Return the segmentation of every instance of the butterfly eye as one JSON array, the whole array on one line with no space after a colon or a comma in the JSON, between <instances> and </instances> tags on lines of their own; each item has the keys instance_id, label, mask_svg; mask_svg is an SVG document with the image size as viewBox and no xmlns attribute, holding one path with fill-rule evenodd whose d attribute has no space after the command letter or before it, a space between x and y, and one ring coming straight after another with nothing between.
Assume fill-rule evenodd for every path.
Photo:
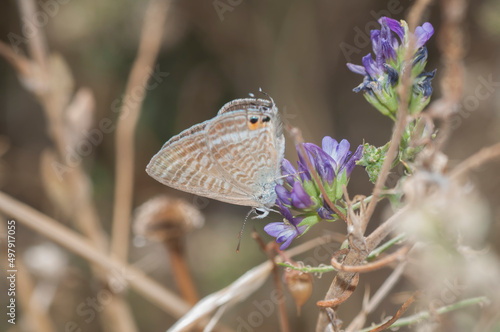
<instances>
[{"instance_id":1,"label":"butterfly eye","mask_svg":"<svg viewBox=\"0 0 500 332\"><path fill-rule=\"evenodd\" d=\"M251 116L249 120L251 124L254 124L258 122L258 117L256 116Z\"/></svg>"},{"instance_id":2,"label":"butterfly eye","mask_svg":"<svg viewBox=\"0 0 500 332\"><path fill-rule=\"evenodd\" d=\"M263 123L268 122L270 121L270 117L269 116L265 116L262 120L262 122L265 122Z\"/></svg>"}]
</instances>

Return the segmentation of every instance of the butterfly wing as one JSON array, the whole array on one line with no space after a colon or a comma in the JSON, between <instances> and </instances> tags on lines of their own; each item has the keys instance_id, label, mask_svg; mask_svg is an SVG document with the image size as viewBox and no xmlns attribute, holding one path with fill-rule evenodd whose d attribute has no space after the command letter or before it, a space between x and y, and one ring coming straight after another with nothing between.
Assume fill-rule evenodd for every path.
<instances>
[{"instance_id":1,"label":"butterfly wing","mask_svg":"<svg viewBox=\"0 0 500 332\"><path fill-rule=\"evenodd\" d=\"M233 204L252 206L248 201L248 195L225 178L221 173L218 164L213 161L207 146L205 128L208 123L214 120L209 120L190 128L175 136L165 143L161 150L152 158L146 169L147 173L152 177L161 183L170 187L183 191L206 197L215 199Z\"/></svg>"},{"instance_id":2,"label":"butterfly wing","mask_svg":"<svg viewBox=\"0 0 500 332\"><path fill-rule=\"evenodd\" d=\"M236 99L226 103L223 107L219 110L218 115L239 110L259 110L263 112L277 111L272 102L268 100L263 99L249 98L243 98L239 99Z\"/></svg>"},{"instance_id":3,"label":"butterfly wing","mask_svg":"<svg viewBox=\"0 0 500 332\"><path fill-rule=\"evenodd\" d=\"M208 147L213 159L230 179L234 187L238 187L249 196L249 203L253 202L253 206L268 207L273 206L277 196L274 191L275 185L280 182L280 165L284 155L284 138L276 107L268 102L258 104L259 100L251 99L252 103L242 103L238 105L239 110L220 112L218 116L209 122L205 129Z\"/></svg>"}]
</instances>

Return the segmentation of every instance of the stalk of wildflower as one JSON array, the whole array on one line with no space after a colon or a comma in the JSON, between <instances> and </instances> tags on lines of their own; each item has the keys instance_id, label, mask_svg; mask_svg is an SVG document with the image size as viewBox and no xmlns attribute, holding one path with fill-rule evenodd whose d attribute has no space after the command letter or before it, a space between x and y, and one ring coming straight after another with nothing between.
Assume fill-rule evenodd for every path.
<instances>
[{"instance_id":1,"label":"stalk of wildflower","mask_svg":"<svg viewBox=\"0 0 500 332\"><path fill-rule=\"evenodd\" d=\"M361 157L363 148L361 144L353 154L350 150L350 144L346 139L339 142L328 136L323 139L321 148L315 144L309 143L302 144L307 155L303 157L298 148L298 170L285 158L282 163L282 171L286 184L276 186L276 191L278 198L276 204L284 218L283 222L277 222L266 225L264 229L268 234L275 237L278 243L282 243L280 249L286 249L294 238L301 236L320 220L333 221L339 218L326 203L320 191L320 185L315 181L308 168L304 158L308 158L324 188L329 199L339 211L345 212L345 208L341 201L343 193L342 186L347 185L354 166Z\"/></svg>"},{"instance_id":2,"label":"stalk of wildflower","mask_svg":"<svg viewBox=\"0 0 500 332\"><path fill-rule=\"evenodd\" d=\"M352 91L358 92L362 91L365 99L383 114L395 120L395 115L398 108L398 99L397 90L403 71L408 67L404 58L407 51L412 52L411 74L412 86L412 93L410 97L408 107L410 114L418 113L429 103L432 92L431 81L436 71L424 72L427 59L427 50L425 44L433 34L434 30L431 24L427 22L416 28L414 33L415 41L415 50L409 50L411 33L409 31L407 23L403 20L399 21L386 17L381 17L378 22L382 25L380 30L371 30L372 47L375 58L374 60L371 53L362 58L362 66L348 63L347 67L353 72L364 76L363 82Z\"/></svg>"}]
</instances>

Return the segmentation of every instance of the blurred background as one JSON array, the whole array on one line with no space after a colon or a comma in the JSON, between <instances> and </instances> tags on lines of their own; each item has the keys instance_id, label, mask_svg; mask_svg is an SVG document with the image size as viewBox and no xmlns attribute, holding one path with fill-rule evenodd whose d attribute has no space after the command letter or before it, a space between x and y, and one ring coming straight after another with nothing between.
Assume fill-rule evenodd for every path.
<instances>
[{"instance_id":1,"label":"blurred background","mask_svg":"<svg viewBox=\"0 0 500 332\"><path fill-rule=\"evenodd\" d=\"M284 120L300 128L306 141L320 144L323 135L350 141L353 148L365 142L380 146L389 141L393 124L351 90L363 79L347 70L346 62L360 64L362 56L371 51L365 32L378 27L375 20L382 16L404 19L412 2L407 0L375 1L285 1L261 2L221 1L176 1L168 14L157 66L162 73L168 73L160 83L147 91L137 128L133 208L159 194L181 197L198 205L206 220L205 226L187 237L187 254L200 295L205 296L227 285L254 266L267 259L249 235L253 227L267 241L273 241L262 229L266 222L281 220L277 214L265 220L250 221L243 236L241 252L236 255L237 236L248 209L211 200L196 201L193 196L164 186L149 177L144 170L150 159L170 137L195 124L213 117L221 106L232 99L245 97L261 88L275 99ZM117 120L117 103L122 97L139 42L146 1L40 0L38 10L46 13L48 18L44 27L50 51L60 54L70 71L75 90L85 86L93 94L95 102L90 128L96 127L102 119ZM455 120L457 124L445 148L452 166L478 150L500 140L500 0L482 0L470 2L464 24L466 44L464 102ZM65 213L48 196L41 177L40 161L42 152L53 144L47 132L47 119L37 99L25 89L16 72L4 58L0 58L0 190L69 226ZM98 319L87 323L76 307L89 296L95 296L96 283L86 262L19 224L17 238L17 247L36 283L41 289L54 288L50 314L58 331L63 331L66 321L74 320L83 331L104 331ZM92 181L92 196L104 229L110 233L114 195L115 131L111 131L81 160ZM500 234L500 190L499 161L485 165L473 174L492 223L488 239L495 251L500 249L497 239ZM129 262L139 264L144 271L169 288L175 290L168 258L163 247L156 243L135 241L132 234ZM141 331L164 331L177 320L130 290L127 295L134 318ZM313 293L298 318L289 294L287 304L293 331L311 331L317 320L316 301L322 299L333 277L327 274L315 279ZM435 99L440 96L440 54L436 45L443 13L440 2L435 2L424 14L424 20L432 23L437 32L428 43L429 57L427 70L438 69L433 85ZM0 39L10 45L9 33L22 34L23 25L16 2L8 0L0 3ZM221 322L234 328L256 308L254 303L265 300L273 286L269 279L263 288L224 315ZM47 256L33 254L48 249L48 255L56 255L62 271L55 283L48 286L43 265L35 266ZM365 172L361 168L354 170L349 187L349 194L370 194L372 187ZM346 320L357 314L366 280L362 279L358 290L340 312ZM328 231L345 232L344 224L338 223L317 226L293 245L309 240ZM399 306L389 300L369 317L375 322ZM272 313L258 331L276 331L277 315ZM374 290L391 271L386 269L369 276ZM0 330L24 331L21 314L20 325L13 327L1 319ZM286 158L296 160L293 144L289 138ZM478 87L489 81L488 94L477 95ZM328 264L328 254L322 253L318 262ZM386 206L382 204L377 210L381 216ZM20 49L26 52L26 45L20 43ZM381 220L375 217L372 226Z\"/></svg>"}]
</instances>

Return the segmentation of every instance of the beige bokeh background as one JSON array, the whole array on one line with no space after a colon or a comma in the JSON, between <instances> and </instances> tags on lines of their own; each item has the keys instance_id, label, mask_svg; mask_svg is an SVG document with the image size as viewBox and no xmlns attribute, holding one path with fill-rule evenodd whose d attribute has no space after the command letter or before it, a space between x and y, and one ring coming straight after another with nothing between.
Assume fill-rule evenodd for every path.
<instances>
[{"instance_id":1,"label":"beige bokeh background","mask_svg":"<svg viewBox=\"0 0 500 332\"><path fill-rule=\"evenodd\" d=\"M381 146L390 138L392 123L351 90L363 79L348 71L345 62L361 63L361 57L371 50L359 33L374 26L375 18L392 12L394 18L404 18L411 1L279 1L270 3L243 1L222 14L217 12L212 1L177 1L167 20L162 48L157 62L161 71L170 73L158 86L147 93L137 131L134 207L162 192L193 201L193 196L163 186L146 175L144 169L149 160L169 138L192 125L211 118L225 102L255 93L261 88L274 98L286 121L301 128L306 141L319 144L324 135L348 139L354 147L366 141ZM52 51L60 53L68 63L77 87L88 86L94 94L96 102L94 124L107 117L116 122L115 102L122 94L137 48L146 1L83 1L72 0L61 3L46 25L48 43ZM465 25L467 49L465 99L452 136L445 149L453 165L481 148L500 140L500 83L491 84L487 90L491 93L477 95L477 89L487 81L500 82L499 2L495 0L471 2ZM42 186L39 167L40 154L51 142L46 133L46 119L34 97L22 87L14 70L0 58L0 189L57 219L62 214L50 202ZM207 225L189 236L188 247L190 261L200 293L206 295L225 286L252 267L266 259L249 235L252 226L267 240L272 240L262 230L265 221L250 222L243 237L241 253L236 254L237 235L248 209L209 200L202 206ZM86 262L68 253L69 263L68 271L61 280L50 311L59 328L69 319L79 322L84 331L101 331L96 319L87 325L76 311L77 305L88 296L92 296L94 286ZM105 228L109 231L112 210L114 171L114 135L112 131L82 160L93 181L95 201ZM490 239L494 243L500 232L500 163L496 162L483 167L473 174L484 201L491 210L492 225ZM164 248L156 243L137 248L132 245L130 262L140 262L149 274L169 287L174 286ZM129 296L134 316L142 331L163 331L175 321L153 305L131 292ZM300 319L295 316L293 303L288 301L292 331L310 331L315 325L318 313L314 301L322 299L333 275L325 275L315 280L312 298L304 307ZM6 43L10 32L21 34L21 24L14 1L3 1L0 5L0 38ZM273 287L269 281L265 287L246 302L230 310L222 319L228 326L237 326L239 317L244 319L257 308L254 303L264 301ZM429 70L438 69L434 82L435 96L440 96L439 80L441 64L435 36L429 41ZM349 188L351 194L369 194L372 188L362 168L353 173ZM18 248L20 254L32 246L43 243L45 239L20 226L18 230ZM339 223L318 226L296 243L311 239L328 230L345 232L345 227ZM362 297L363 280L359 290L342 309L345 318L355 314ZM439 33L441 17L440 6L434 4L425 15L425 20L431 22ZM258 331L276 331L277 318L273 313ZM374 320L397 307L389 302L370 317ZM389 271L383 270L369 280L373 288L380 284ZM295 161L293 142L289 138L286 157ZM327 254L319 253L317 263L328 263ZM277 221L280 217L274 214L267 221ZM7 327L3 318L0 327Z\"/></svg>"}]
</instances>

